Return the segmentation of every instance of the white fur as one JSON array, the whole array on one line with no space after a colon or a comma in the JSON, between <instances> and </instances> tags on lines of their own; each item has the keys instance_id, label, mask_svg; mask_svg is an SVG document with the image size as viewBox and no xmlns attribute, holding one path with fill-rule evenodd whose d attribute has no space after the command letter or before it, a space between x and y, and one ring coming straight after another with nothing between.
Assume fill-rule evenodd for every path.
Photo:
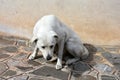
<instances>
[{"instance_id":1,"label":"white fur","mask_svg":"<svg viewBox=\"0 0 120 80\"><path fill-rule=\"evenodd\" d=\"M53 55L53 53L55 45L58 44L58 56L57 60L56 69L58 69L62 68L62 61L63 51L65 47L69 52L71 54L75 57L75 59L71 61L74 61L80 58L80 57L85 58L89 55L88 51L83 45L80 40L79 36L73 31L60 21L53 15L46 15L48 16L43 16L36 24L33 31L33 38L31 40L32 44L36 39L38 40L36 44L35 50L34 50L33 54L30 55L29 59L34 59L37 53L36 51L37 47L41 52L42 53L44 58L47 59L48 54L51 58ZM40 48L43 46L47 47L44 49ZM53 48L51 49L50 47L52 44ZM71 63L70 59L67 63ZM56 35L59 38L55 38Z\"/></svg>"}]
</instances>

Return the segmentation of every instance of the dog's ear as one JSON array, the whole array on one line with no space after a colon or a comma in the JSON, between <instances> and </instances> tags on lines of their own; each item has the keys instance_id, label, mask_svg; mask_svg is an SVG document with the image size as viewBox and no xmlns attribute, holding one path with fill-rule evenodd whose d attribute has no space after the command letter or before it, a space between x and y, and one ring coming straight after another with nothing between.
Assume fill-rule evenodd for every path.
<instances>
[{"instance_id":1,"label":"dog's ear","mask_svg":"<svg viewBox=\"0 0 120 80\"><path fill-rule=\"evenodd\" d=\"M54 38L58 39L58 36L56 35L54 35Z\"/></svg>"},{"instance_id":2,"label":"dog's ear","mask_svg":"<svg viewBox=\"0 0 120 80\"><path fill-rule=\"evenodd\" d=\"M38 40L37 37L34 41L35 45L36 44Z\"/></svg>"},{"instance_id":3,"label":"dog's ear","mask_svg":"<svg viewBox=\"0 0 120 80\"><path fill-rule=\"evenodd\" d=\"M55 39L57 40L58 38L58 36L56 32L52 31L50 31L50 32Z\"/></svg>"},{"instance_id":4,"label":"dog's ear","mask_svg":"<svg viewBox=\"0 0 120 80\"><path fill-rule=\"evenodd\" d=\"M31 40L31 43L35 43L36 44L38 40L38 38L34 36L33 37Z\"/></svg>"}]
</instances>

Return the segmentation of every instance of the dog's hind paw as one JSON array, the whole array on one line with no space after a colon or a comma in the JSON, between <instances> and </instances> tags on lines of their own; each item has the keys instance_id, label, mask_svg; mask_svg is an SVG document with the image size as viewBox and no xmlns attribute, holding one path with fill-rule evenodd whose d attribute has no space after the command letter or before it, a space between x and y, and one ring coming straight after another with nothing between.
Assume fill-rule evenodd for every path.
<instances>
[{"instance_id":1,"label":"dog's hind paw","mask_svg":"<svg viewBox=\"0 0 120 80\"><path fill-rule=\"evenodd\" d=\"M56 69L58 70L62 68L62 65L56 65Z\"/></svg>"}]
</instances>

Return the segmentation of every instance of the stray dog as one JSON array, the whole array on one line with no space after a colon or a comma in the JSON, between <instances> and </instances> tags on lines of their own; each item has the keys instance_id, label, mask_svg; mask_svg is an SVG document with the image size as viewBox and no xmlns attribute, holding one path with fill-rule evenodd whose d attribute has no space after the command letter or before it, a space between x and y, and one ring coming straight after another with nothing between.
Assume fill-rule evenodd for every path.
<instances>
[{"instance_id":1,"label":"stray dog","mask_svg":"<svg viewBox=\"0 0 120 80\"><path fill-rule=\"evenodd\" d=\"M80 58L84 59L88 57L89 53L88 51L83 45L80 40L79 36L73 31L64 24L56 17L53 15L46 15L48 16L43 16L35 25L33 32L33 36L30 42L36 44L33 53L29 56L29 60L30 60L34 59L38 52L39 50L42 53L43 57L47 60L51 60L53 55L54 50L56 43L58 46L58 50L56 69L60 69L62 68L62 64L63 52L64 48L67 49L67 50L70 54L74 56L74 58L67 61L66 64L69 64L76 61L77 60L81 59Z\"/></svg>"}]
</instances>

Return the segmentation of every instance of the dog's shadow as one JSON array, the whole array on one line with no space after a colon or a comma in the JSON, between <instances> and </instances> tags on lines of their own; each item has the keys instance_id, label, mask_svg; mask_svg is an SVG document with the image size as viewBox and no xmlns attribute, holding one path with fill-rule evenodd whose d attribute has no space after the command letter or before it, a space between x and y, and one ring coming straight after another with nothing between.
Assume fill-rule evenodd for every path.
<instances>
[{"instance_id":1,"label":"dog's shadow","mask_svg":"<svg viewBox=\"0 0 120 80\"><path fill-rule=\"evenodd\" d=\"M92 60L93 62L94 56L95 53L96 55L97 49L94 45L86 43L82 44L87 48L89 52L89 56L88 57L85 61L91 62Z\"/></svg>"}]
</instances>

